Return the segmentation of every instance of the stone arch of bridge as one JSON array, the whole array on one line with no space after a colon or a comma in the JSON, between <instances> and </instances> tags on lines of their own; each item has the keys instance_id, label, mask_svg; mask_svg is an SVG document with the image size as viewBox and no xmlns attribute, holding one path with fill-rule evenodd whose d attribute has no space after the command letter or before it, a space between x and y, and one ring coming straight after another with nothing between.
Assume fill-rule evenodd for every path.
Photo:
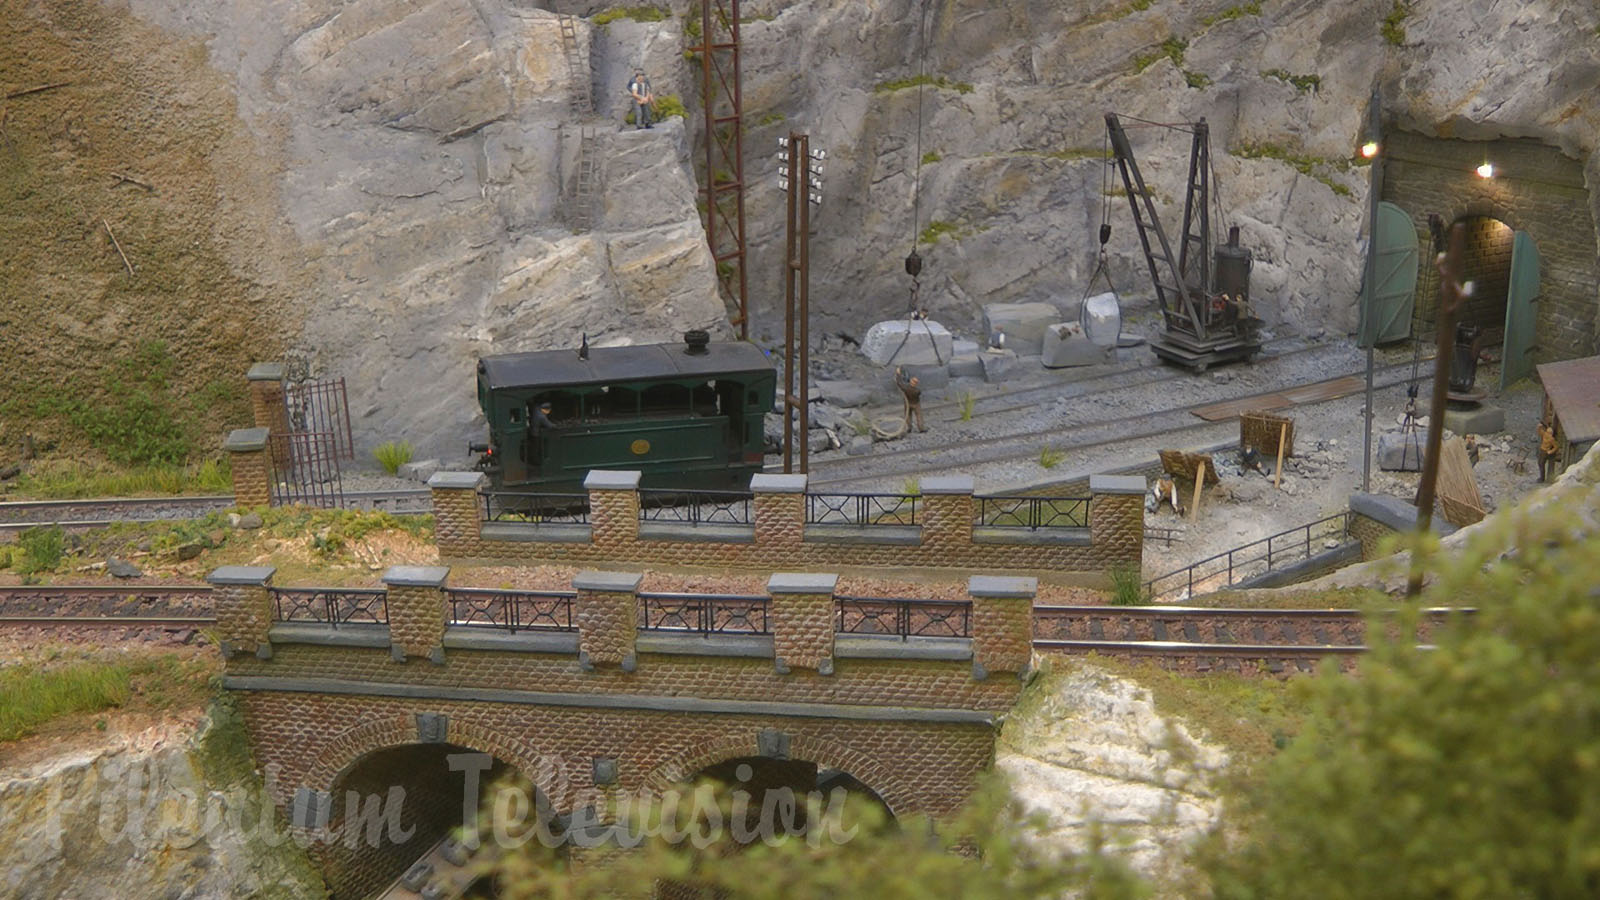
<instances>
[{"instance_id":1,"label":"stone arch of bridge","mask_svg":"<svg viewBox=\"0 0 1600 900\"><path fill-rule=\"evenodd\" d=\"M371 721L354 726L330 739L317 755L318 762L306 777L306 786L328 793L364 759L381 750L412 744L423 744L414 713ZM487 754L510 765L529 780L540 794L549 799L562 798L570 791L571 781L560 761L541 754L523 742L506 736L481 725L452 718L448 722L447 733L440 743L458 746Z\"/></svg>"},{"instance_id":2,"label":"stone arch of bridge","mask_svg":"<svg viewBox=\"0 0 1600 900\"><path fill-rule=\"evenodd\" d=\"M873 793L896 819L912 809L914 802L908 785L889 774L888 761L880 761L868 754L834 741L795 734L790 739L788 758L807 762L846 773ZM720 763L742 758L763 756L757 734L753 733L699 746L658 765L645 782L657 791L665 791L692 778L697 774Z\"/></svg>"}]
</instances>

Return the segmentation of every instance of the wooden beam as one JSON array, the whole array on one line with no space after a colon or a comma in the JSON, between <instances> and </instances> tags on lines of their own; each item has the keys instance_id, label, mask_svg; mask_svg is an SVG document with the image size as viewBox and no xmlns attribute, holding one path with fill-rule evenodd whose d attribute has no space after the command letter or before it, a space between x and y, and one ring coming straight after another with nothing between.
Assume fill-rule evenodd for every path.
<instances>
[{"instance_id":1,"label":"wooden beam","mask_svg":"<svg viewBox=\"0 0 1600 900\"><path fill-rule=\"evenodd\" d=\"M38 86L11 92L5 95L5 99L11 99L51 90L71 85L72 81L62 81Z\"/></svg>"},{"instance_id":2,"label":"wooden beam","mask_svg":"<svg viewBox=\"0 0 1600 900\"><path fill-rule=\"evenodd\" d=\"M1284 454L1287 444L1286 439L1287 435L1288 423L1283 423L1280 428L1276 463L1274 471L1274 487L1279 488L1281 481L1281 472L1284 458Z\"/></svg>"},{"instance_id":3,"label":"wooden beam","mask_svg":"<svg viewBox=\"0 0 1600 900\"><path fill-rule=\"evenodd\" d=\"M1205 460L1199 462L1194 484L1191 506L1189 512L1189 518L1191 522L1196 521L1200 507L1202 490L1204 485L1207 466Z\"/></svg>"}]
</instances>

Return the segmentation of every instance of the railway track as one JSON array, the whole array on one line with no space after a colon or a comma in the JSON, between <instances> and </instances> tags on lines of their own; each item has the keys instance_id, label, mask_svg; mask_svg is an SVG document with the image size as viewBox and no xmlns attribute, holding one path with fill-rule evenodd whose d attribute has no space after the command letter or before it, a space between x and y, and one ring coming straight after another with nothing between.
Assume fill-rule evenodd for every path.
<instances>
[{"instance_id":1,"label":"railway track","mask_svg":"<svg viewBox=\"0 0 1600 900\"><path fill-rule=\"evenodd\" d=\"M867 455L813 461L808 486L814 488L839 486L874 480L948 471L952 468L1029 459L1040 454L1041 439L1052 431L1068 435L1048 443L1053 451L1081 451L1162 435L1181 435L1217 428L1219 423L1195 419L1190 412L1199 404L1188 402L1181 405L1082 423L1067 423L1048 430L1035 425L981 438L947 442L933 447L912 447ZM1375 389L1392 387L1409 381L1413 364L1406 362L1377 368L1374 375ZM1262 397L1283 392L1284 388L1276 387L1241 398ZM1016 451L1015 444L1026 442L1029 448ZM1334 377L1363 373L1339 372Z\"/></svg>"}]
</instances>

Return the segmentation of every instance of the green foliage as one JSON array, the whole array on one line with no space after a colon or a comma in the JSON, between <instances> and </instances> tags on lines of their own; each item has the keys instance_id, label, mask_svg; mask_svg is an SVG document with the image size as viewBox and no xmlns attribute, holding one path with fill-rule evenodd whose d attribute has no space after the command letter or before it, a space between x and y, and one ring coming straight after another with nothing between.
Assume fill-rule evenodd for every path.
<instances>
[{"instance_id":1,"label":"green foliage","mask_svg":"<svg viewBox=\"0 0 1600 900\"><path fill-rule=\"evenodd\" d=\"M1272 159L1287 163L1299 172L1324 184L1337 195L1347 197L1351 195L1350 189L1318 169L1325 168L1348 169L1351 164L1345 160L1333 160L1296 153L1276 144L1247 142L1232 150L1233 155L1243 158L1261 158Z\"/></svg>"},{"instance_id":2,"label":"green foliage","mask_svg":"<svg viewBox=\"0 0 1600 900\"><path fill-rule=\"evenodd\" d=\"M31 664L13 665L0 670L0 742L14 741L34 733L45 723L73 713L94 712L123 705L129 697L129 669L125 666L100 663L76 663L47 669Z\"/></svg>"},{"instance_id":3,"label":"green foliage","mask_svg":"<svg viewBox=\"0 0 1600 900\"><path fill-rule=\"evenodd\" d=\"M1133 61L1135 72L1140 73L1162 59L1170 59L1175 66L1181 70L1188 42L1173 36L1164 41L1157 49L1148 53L1135 56Z\"/></svg>"},{"instance_id":4,"label":"green foliage","mask_svg":"<svg viewBox=\"0 0 1600 900\"><path fill-rule=\"evenodd\" d=\"M936 151L927 151L921 158L921 163L926 164L931 164L939 162L943 157Z\"/></svg>"},{"instance_id":5,"label":"green foliage","mask_svg":"<svg viewBox=\"0 0 1600 900\"><path fill-rule=\"evenodd\" d=\"M1408 640L1387 640L1385 627L1367 628L1372 649L1361 661L1359 678L1327 671L1307 686L1311 710L1304 728L1268 766L1260 785L1234 806L1236 818L1203 859L1218 898L1412 898L1593 897L1600 880L1600 793L1595 790L1600 750L1600 607L1596 605L1593 562L1600 553L1600 536L1582 524L1580 500L1488 520L1449 558L1430 539L1417 564L1437 579L1416 606L1471 605L1478 611L1429 632L1430 649L1419 650ZM1416 625L1415 606L1392 632L1404 636Z\"/></svg>"},{"instance_id":6,"label":"green foliage","mask_svg":"<svg viewBox=\"0 0 1600 900\"><path fill-rule=\"evenodd\" d=\"M1201 19L1202 25L1208 27L1224 22L1250 16L1260 16L1262 4L1259 0L1253 0L1250 2L1236 5L1226 8L1218 13L1206 16Z\"/></svg>"},{"instance_id":7,"label":"green foliage","mask_svg":"<svg viewBox=\"0 0 1600 900\"><path fill-rule=\"evenodd\" d=\"M1038 461L1039 465L1046 469L1052 469L1058 465L1065 457L1065 452L1058 450L1047 446L1041 449Z\"/></svg>"},{"instance_id":8,"label":"green foliage","mask_svg":"<svg viewBox=\"0 0 1600 900\"><path fill-rule=\"evenodd\" d=\"M640 886L667 880L684 896L729 898L733 900L829 900L836 897L872 897L876 900L940 900L944 898L1005 898L1032 900L1069 896L1093 900L1132 900L1149 896L1148 887L1124 866L1104 853L1104 838L1097 835L1084 854L1057 853L1038 838L1040 822L1024 818L998 782L982 787L959 813L936 824L920 817L906 817L889 826L872 804L851 805L830 835L828 824L820 823L813 841L801 836L738 844L728 836L732 829L720 828L721 839L698 851L686 842L648 841L635 851L607 856L606 866L569 866L536 849L506 855L498 874L499 896L511 900L553 897L582 900L636 895ZM726 823L735 810L724 790L717 819Z\"/></svg>"},{"instance_id":9,"label":"green foliage","mask_svg":"<svg viewBox=\"0 0 1600 900\"><path fill-rule=\"evenodd\" d=\"M1119 565L1111 569L1108 574L1112 585L1112 595L1109 602L1113 605L1124 606L1146 605L1150 602L1145 592L1140 569L1132 565Z\"/></svg>"},{"instance_id":10,"label":"green foliage","mask_svg":"<svg viewBox=\"0 0 1600 900\"><path fill-rule=\"evenodd\" d=\"M920 479L913 477L903 481L901 487L901 494L912 497L920 496Z\"/></svg>"},{"instance_id":11,"label":"green foliage","mask_svg":"<svg viewBox=\"0 0 1600 900\"><path fill-rule=\"evenodd\" d=\"M686 117L687 113L679 95L673 94L671 95L658 95L653 104L653 121L660 122L672 117ZM625 123L631 125L636 123L636 113L631 107L625 115Z\"/></svg>"},{"instance_id":12,"label":"green foliage","mask_svg":"<svg viewBox=\"0 0 1600 900\"><path fill-rule=\"evenodd\" d=\"M25 575L54 570L61 562L65 552L65 533L60 526L38 526L24 530L18 535L17 543L21 553L21 560L17 564L18 573Z\"/></svg>"},{"instance_id":13,"label":"green foliage","mask_svg":"<svg viewBox=\"0 0 1600 900\"><path fill-rule=\"evenodd\" d=\"M1212 79L1203 73L1188 70L1184 70L1183 74L1186 82L1190 88L1198 89L1202 89L1208 86L1212 83Z\"/></svg>"},{"instance_id":14,"label":"green foliage","mask_svg":"<svg viewBox=\"0 0 1600 900\"><path fill-rule=\"evenodd\" d=\"M891 80L878 83L874 88L874 93L885 94L924 85L946 90L954 90L961 94L968 94L974 92L974 87L971 83L951 81L943 76L931 76L924 74Z\"/></svg>"},{"instance_id":15,"label":"green foliage","mask_svg":"<svg viewBox=\"0 0 1600 900\"><path fill-rule=\"evenodd\" d=\"M919 243L934 244L947 235L957 239L961 237L961 227L953 222L938 220L932 220L919 235Z\"/></svg>"},{"instance_id":16,"label":"green foliage","mask_svg":"<svg viewBox=\"0 0 1600 900\"><path fill-rule=\"evenodd\" d=\"M871 421L864 415L857 415L848 421L853 433L859 436L866 436L870 434L872 429Z\"/></svg>"},{"instance_id":17,"label":"green foliage","mask_svg":"<svg viewBox=\"0 0 1600 900\"><path fill-rule=\"evenodd\" d=\"M960 421L966 422L971 421L975 410L976 396L970 391L966 391L961 396L959 400L959 407Z\"/></svg>"},{"instance_id":18,"label":"green foliage","mask_svg":"<svg viewBox=\"0 0 1600 900\"><path fill-rule=\"evenodd\" d=\"M1403 23L1410 14L1411 10L1411 3L1407 0L1395 0L1391 9L1384 19L1381 28L1381 33L1385 41L1394 46L1403 46L1406 39L1406 34Z\"/></svg>"},{"instance_id":19,"label":"green foliage","mask_svg":"<svg viewBox=\"0 0 1600 900\"><path fill-rule=\"evenodd\" d=\"M669 15L669 11L663 7L646 5L640 6L613 7L602 11L594 15L592 19L593 25L604 26L613 21L626 19L641 22L652 22L665 20Z\"/></svg>"},{"instance_id":20,"label":"green foliage","mask_svg":"<svg viewBox=\"0 0 1600 900\"><path fill-rule=\"evenodd\" d=\"M786 116L780 112L773 111L764 114L757 119L755 123L756 127L764 127L769 125L781 123L786 121Z\"/></svg>"},{"instance_id":21,"label":"green foliage","mask_svg":"<svg viewBox=\"0 0 1600 900\"><path fill-rule=\"evenodd\" d=\"M125 468L105 468L74 461L39 466L18 478L16 495L25 497L55 499L193 494L228 494L232 491L231 466L227 457L206 459L197 465L162 465Z\"/></svg>"},{"instance_id":22,"label":"green foliage","mask_svg":"<svg viewBox=\"0 0 1600 900\"><path fill-rule=\"evenodd\" d=\"M1273 78L1291 84L1301 92L1314 92L1320 88L1320 76L1313 74L1296 75L1282 69L1275 68L1264 70L1260 73L1263 77Z\"/></svg>"},{"instance_id":23,"label":"green foliage","mask_svg":"<svg viewBox=\"0 0 1600 900\"><path fill-rule=\"evenodd\" d=\"M410 462L413 457L414 450L409 441L403 440L398 442L389 441L377 446L373 451L374 458L389 476L396 475L400 466Z\"/></svg>"}]
</instances>

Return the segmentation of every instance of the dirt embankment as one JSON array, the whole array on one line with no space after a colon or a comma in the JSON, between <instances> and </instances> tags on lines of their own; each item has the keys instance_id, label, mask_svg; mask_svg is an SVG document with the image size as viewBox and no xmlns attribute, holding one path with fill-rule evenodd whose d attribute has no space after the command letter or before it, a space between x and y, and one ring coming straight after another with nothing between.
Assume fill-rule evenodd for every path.
<instances>
[{"instance_id":1,"label":"dirt embankment","mask_svg":"<svg viewBox=\"0 0 1600 900\"><path fill-rule=\"evenodd\" d=\"M280 163L266 156L238 118L231 84L209 66L203 44L181 41L93 0L19 1L0 15L0 280L0 464L13 457L24 431L58 444L60 453L118 456L119 410L147 407L172 425L181 446L208 452L222 428L246 421L243 371L251 360L275 357L298 327L300 291L272 182Z\"/></svg>"}]
</instances>

